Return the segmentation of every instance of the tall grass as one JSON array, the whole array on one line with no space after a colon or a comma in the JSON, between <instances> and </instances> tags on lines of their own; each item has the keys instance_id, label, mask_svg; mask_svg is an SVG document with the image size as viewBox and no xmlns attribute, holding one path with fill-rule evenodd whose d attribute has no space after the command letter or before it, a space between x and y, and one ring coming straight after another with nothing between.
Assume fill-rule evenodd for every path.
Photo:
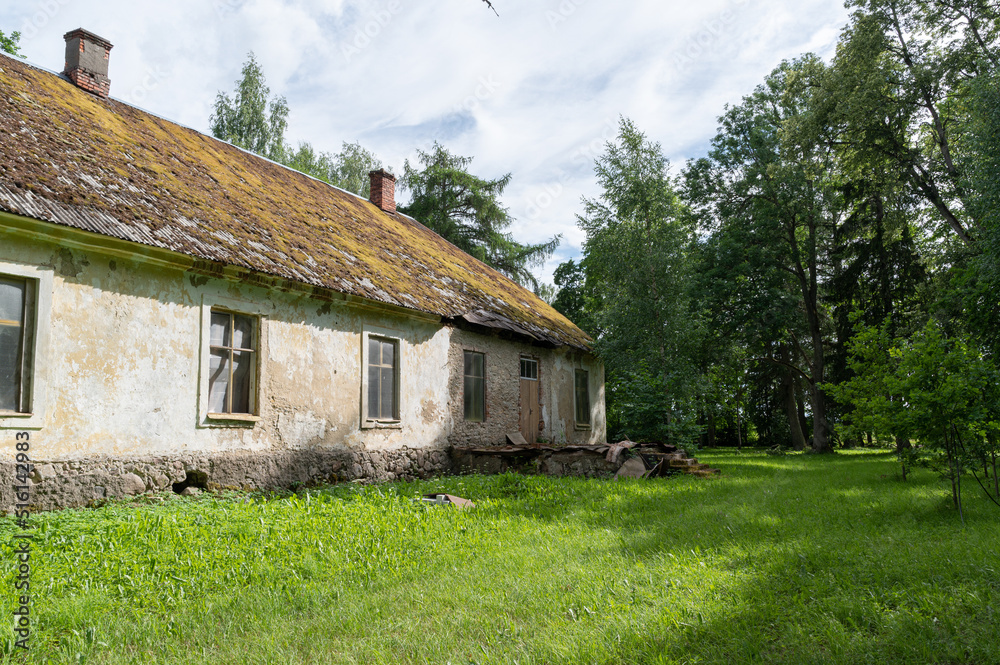
<instances>
[{"instance_id":1,"label":"tall grass","mask_svg":"<svg viewBox=\"0 0 1000 665\"><path fill-rule=\"evenodd\" d=\"M35 630L29 662L78 663L631 663L1000 663L1000 510L971 494L966 497L967 527L962 527L937 479L927 471L899 481L894 457L865 453L777 458L755 453L708 452L703 460L724 470L722 478L616 482L519 476L465 477L374 487L341 486L281 496L227 495L108 505L100 509L39 514L32 570ZM13 562L6 546L0 564L0 610L6 627L13 608ZM473 511L426 506L412 500L429 491L444 491L476 500ZM0 522L0 542L10 543L14 523ZM21 662L8 643L0 662Z\"/></svg>"}]
</instances>

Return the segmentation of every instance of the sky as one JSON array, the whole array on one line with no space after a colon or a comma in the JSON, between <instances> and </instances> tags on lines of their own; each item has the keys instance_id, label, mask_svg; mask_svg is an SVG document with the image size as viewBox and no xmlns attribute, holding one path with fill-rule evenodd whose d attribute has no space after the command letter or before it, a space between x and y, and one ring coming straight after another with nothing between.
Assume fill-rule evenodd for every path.
<instances>
[{"instance_id":1,"label":"sky","mask_svg":"<svg viewBox=\"0 0 1000 665\"><path fill-rule=\"evenodd\" d=\"M475 157L469 170L485 179L513 174L503 200L515 219L511 231L520 242L540 242L561 234L561 247L537 274L549 284L557 264L580 255L585 236L576 224L582 197L599 197L593 162L617 133L619 117L631 118L650 139L660 143L676 174L687 160L706 155L725 105L737 103L783 60L811 52L829 60L849 13L838 0L491 0L499 17L480 0L5 0L0 3L0 31L20 31L22 51L30 63L59 72L65 63L63 34L80 26L114 43L110 61L111 96L206 133L216 94L233 90L249 51L258 58L273 94L285 96L290 108L288 141L308 141L319 150L338 152L343 142L361 142L397 174L437 140L454 154Z\"/></svg>"}]
</instances>

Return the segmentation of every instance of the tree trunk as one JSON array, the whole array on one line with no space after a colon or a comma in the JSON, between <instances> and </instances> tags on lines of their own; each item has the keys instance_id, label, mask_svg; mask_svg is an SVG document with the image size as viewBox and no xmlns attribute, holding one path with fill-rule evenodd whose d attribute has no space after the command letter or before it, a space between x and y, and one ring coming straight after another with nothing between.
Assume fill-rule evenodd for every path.
<instances>
[{"instance_id":1,"label":"tree trunk","mask_svg":"<svg viewBox=\"0 0 1000 665\"><path fill-rule=\"evenodd\" d=\"M716 428L716 418L714 413L708 414L707 439L707 446L711 448L715 446L717 433Z\"/></svg>"},{"instance_id":2,"label":"tree trunk","mask_svg":"<svg viewBox=\"0 0 1000 665\"><path fill-rule=\"evenodd\" d=\"M742 401L742 385L740 385L737 390L736 416L737 444L738 451L742 449L742 427L740 409Z\"/></svg>"},{"instance_id":3,"label":"tree trunk","mask_svg":"<svg viewBox=\"0 0 1000 665\"><path fill-rule=\"evenodd\" d=\"M795 389L795 395L800 426L800 431L803 432L803 438L809 429L809 426L805 411L805 403L802 385L802 381L795 381L794 385ZM807 441L807 446L811 443Z\"/></svg>"},{"instance_id":4,"label":"tree trunk","mask_svg":"<svg viewBox=\"0 0 1000 665\"><path fill-rule=\"evenodd\" d=\"M782 378L782 384L783 400L790 429L791 444L794 449L800 451L805 450L806 444L799 417L794 385L795 377L791 369L786 369ZM789 358L787 347L782 344L782 359L787 362Z\"/></svg>"}]
</instances>

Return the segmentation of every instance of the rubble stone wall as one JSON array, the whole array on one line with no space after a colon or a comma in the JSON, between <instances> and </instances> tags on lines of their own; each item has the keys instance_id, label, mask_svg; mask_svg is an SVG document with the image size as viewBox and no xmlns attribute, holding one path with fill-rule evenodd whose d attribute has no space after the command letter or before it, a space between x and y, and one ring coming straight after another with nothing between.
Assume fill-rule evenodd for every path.
<instances>
[{"instance_id":1,"label":"rubble stone wall","mask_svg":"<svg viewBox=\"0 0 1000 665\"><path fill-rule=\"evenodd\" d=\"M41 510L85 506L102 500L132 496L146 492L175 491L175 484L193 486L211 490L231 489L260 490L295 487L300 484L349 481L361 478L382 481L429 477L450 472L451 460L446 449L401 448L389 450L291 450L271 452L242 452L127 458L94 457L54 462L36 461L29 482L32 508ZM11 512L15 503L15 463L0 463L0 511Z\"/></svg>"}]
</instances>

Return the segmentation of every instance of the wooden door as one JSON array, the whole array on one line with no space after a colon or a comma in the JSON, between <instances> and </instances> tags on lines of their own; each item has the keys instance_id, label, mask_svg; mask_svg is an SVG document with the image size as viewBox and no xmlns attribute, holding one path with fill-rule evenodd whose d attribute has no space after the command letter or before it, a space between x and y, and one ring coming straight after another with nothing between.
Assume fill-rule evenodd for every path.
<instances>
[{"instance_id":1,"label":"wooden door","mask_svg":"<svg viewBox=\"0 0 1000 665\"><path fill-rule=\"evenodd\" d=\"M527 358L521 358L520 387L520 431L522 435L529 444L535 444L540 434L539 424L541 419L540 412L540 397L538 373L538 364L536 360Z\"/></svg>"}]
</instances>

